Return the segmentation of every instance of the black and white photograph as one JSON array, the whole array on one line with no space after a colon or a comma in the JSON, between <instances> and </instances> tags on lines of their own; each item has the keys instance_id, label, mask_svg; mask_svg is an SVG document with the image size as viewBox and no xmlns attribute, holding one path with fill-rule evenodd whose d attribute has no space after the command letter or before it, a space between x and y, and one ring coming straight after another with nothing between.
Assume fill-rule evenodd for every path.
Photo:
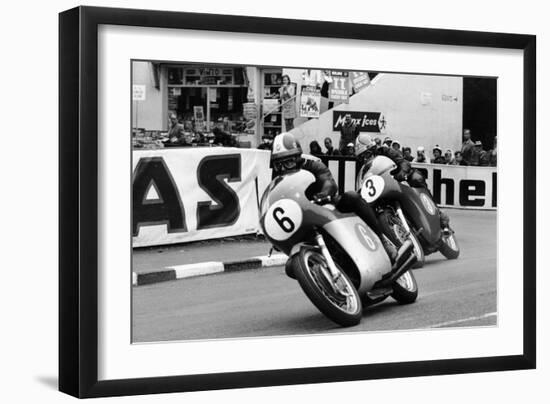
<instances>
[{"instance_id":1,"label":"black and white photograph","mask_svg":"<svg viewBox=\"0 0 550 404\"><path fill-rule=\"evenodd\" d=\"M405 330L470 329L499 326L497 283L502 268L497 261L498 172L497 77L387 72L364 69L355 71L333 69L328 66L272 66L133 59L130 66L131 140L127 141L132 163L131 237L131 339L133 344L351 333L399 332Z\"/></svg>"}]
</instances>

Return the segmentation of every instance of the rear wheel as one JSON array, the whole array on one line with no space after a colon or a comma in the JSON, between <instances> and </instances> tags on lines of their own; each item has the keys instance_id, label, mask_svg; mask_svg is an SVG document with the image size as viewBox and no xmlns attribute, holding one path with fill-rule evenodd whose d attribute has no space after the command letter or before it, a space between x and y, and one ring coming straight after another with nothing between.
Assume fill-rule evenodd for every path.
<instances>
[{"instance_id":1,"label":"rear wheel","mask_svg":"<svg viewBox=\"0 0 550 404\"><path fill-rule=\"evenodd\" d=\"M393 292L391 296L397 301L402 304L409 304L415 302L417 298L418 294L418 288L416 280L414 274L409 270L396 280L393 286Z\"/></svg>"},{"instance_id":2,"label":"rear wheel","mask_svg":"<svg viewBox=\"0 0 550 404\"><path fill-rule=\"evenodd\" d=\"M442 236L442 242L439 251L448 259L457 259L460 254L460 248L454 232L451 232L451 234L446 236Z\"/></svg>"},{"instance_id":3,"label":"rear wheel","mask_svg":"<svg viewBox=\"0 0 550 404\"><path fill-rule=\"evenodd\" d=\"M417 257L417 261L413 266L413 268L419 268L423 267L425 259L424 251L416 235L412 233L408 233L399 217L391 208L386 208L383 213L379 216L382 227L384 232L397 247L398 248L404 243L407 238L411 239L413 246L414 253Z\"/></svg>"},{"instance_id":4,"label":"rear wheel","mask_svg":"<svg viewBox=\"0 0 550 404\"><path fill-rule=\"evenodd\" d=\"M362 306L360 298L357 291L347 275L339 268L339 275L336 280L333 280L324 256L314 248L304 247L293 258L294 273L300 285L313 304L324 314L330 319L336 323L344 327L356 325L360 322L362 315Z\"/></svg>"}]
</instances>

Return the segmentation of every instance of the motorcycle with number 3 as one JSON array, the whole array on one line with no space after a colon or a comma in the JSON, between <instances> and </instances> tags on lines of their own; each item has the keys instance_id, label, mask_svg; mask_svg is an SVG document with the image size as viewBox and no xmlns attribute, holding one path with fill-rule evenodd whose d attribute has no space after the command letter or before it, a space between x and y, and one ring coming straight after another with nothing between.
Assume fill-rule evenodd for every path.
<instances>
[{"instance_id":1,"label":"motorcycle with number 3","mask_svg":"<svg viewBox=\"0 0 550 404\"><path fill-rule=\"evenodd\" d=\"M392 172L398 167L392 160L384 156L377 156L360 170L357 180L357 186L361 188L361 195L375 210L384 232L395 245L401 245L407 238L411 239L417 259L416 267L422 266L426 255L439 251L448 259L457 259L461 251L453 230L446 234L442 232L440 220L439 209L434 202L428 189L423 187L411 187L406 181L400 182L393 177Z\"/></svg>"},{"instance_id":2,"label":"motorcycle with number 3","mask_svg":"<svg viewBox=\"0 0 550 404\"><path fill-rule=\"evenodd\" d=\"M329 199L312 201L307 188L315 182L314 175L304 169L274 178L262 196L260 208L260 224L264 234L274 247L289 256L286 266L287 274L292 273L311 302L327 317L341 326L353 326L361 321L363 307L379 302L390 296L402 304L412 303L417 299L418 289L415 277L409 269L416 260L416 255L412 253L392 265L377 235L356 214L339 212Z\"/></svg>"}]
</instances>

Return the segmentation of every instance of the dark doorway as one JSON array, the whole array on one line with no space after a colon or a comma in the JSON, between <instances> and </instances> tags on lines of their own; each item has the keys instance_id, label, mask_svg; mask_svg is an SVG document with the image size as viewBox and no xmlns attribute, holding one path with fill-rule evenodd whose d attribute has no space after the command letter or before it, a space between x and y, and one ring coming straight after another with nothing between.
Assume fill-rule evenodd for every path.
<instances>
[{"instance_id":1,"label":"dark doorway","mask_svg":"<svg viewBox=\"0 0 550 404\"><path fill-rule=\"evenodd\" d=\"M481 78L465 77L463 80L463 129L470 129L472 134L472 140L476 141L478 140L482 141L484 150L492 149L493 145L493 140L497 133L497 78Z\"/></svg>"}]
</instances>

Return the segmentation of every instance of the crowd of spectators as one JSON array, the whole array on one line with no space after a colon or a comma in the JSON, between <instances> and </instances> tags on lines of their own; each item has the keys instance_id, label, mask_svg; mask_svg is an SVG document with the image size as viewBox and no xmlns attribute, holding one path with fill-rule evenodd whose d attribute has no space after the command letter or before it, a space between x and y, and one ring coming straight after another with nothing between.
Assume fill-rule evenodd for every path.
<instances>
[{"instance_id":1,"label":"crowd of spectators","mask_svg":"<svg viewBox=\"0 0 550 404\"><path fill-rule=\"evenodd\" d=\"M379 147L390 147L401 154L403 158L411 162L451 165L472 166L497 166L497 138L495 138L491 149L485 150L481 141L478 140L474 142L471 138L471 130L465 129L463 133L463 143L461 149L454 152L450 149L443 150L439 145L435 145L432 149L430 158L426 153L424 146L419 146L416 151L416 155L413 155L411 148L407 146L402 146L399 141L386 137L382 140L379 136L373 139ZM347 128L341 135L339 149L335 149L332 144L332 140L328 137L324 139L325 152L317 141L310 142L310 154L317 156L336 156L340 155L345 156L354 156L354 140L357 136L359 132L351 128Z\"/></svg>"}]
</instances>

